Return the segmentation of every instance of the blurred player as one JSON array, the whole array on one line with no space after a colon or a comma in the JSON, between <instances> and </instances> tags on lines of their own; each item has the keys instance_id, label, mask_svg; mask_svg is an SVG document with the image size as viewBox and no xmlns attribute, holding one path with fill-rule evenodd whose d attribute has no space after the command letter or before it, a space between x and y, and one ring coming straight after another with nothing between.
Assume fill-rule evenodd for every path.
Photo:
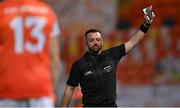
<instances>
[{"instance_id":1,"label":"blurred player","mask_svg":"<svg viewBox=\"0 0 180 108\"><path fill-rule=\"evenodd\" d=\"M0 107L53 107L54 105L53 101L54 91L56 91L56 83L58 78L59 66L60 59L59 58L59 37L60 33L56 16L50 7L46 4L41 2L41 0L5 0L0 3L0 66Z\"/></svg>"},{"instance_id":2,"label":"blurred player","mask_svg":"<svg viewBox=\"0 0 180 108\"><path fill-rule=\"evenodd\" d=\"M73 93L75 88L76 87L80 84L81 89L83 96L82 102L84 107L117 107L116 100L116 69L117 65L121 58L134 48L143 38L148 30L151 23L152 23L153 19L155 16L151 9L153 7L149 7L143 10L145 14L145 21L140 27L138 31L126 42L125 43L115 47L108 49L104 51L101 51L103 43L103 37L101 31L97 29L90 29L85 32L85 42L88 48L88 51L79 59L73 63L67 83L66 89L62 100L61 105L65 107L69 105Z\"/></svg>"}]
</instances>

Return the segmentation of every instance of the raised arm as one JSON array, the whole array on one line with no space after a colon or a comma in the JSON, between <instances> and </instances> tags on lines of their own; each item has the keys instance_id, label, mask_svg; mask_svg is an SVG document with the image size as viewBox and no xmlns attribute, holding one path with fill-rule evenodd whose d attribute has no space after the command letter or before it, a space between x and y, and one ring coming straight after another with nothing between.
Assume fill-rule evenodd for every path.
<instances>
[{"instance_id":1,"label":"raised arm","mask_svg":"<svg viewBox=\"0 0 180 108\"><path fill-rule=\"evenodd\" d=\"M61 106L64 107L68 107L69 104L71 100L73 93L75 89L76 88L68 85L67 84L63 97L62 96Z\"/></svg>"},{"instance_id":2,"label":"raised arm","mask_svg":"<svg viewBox=\"0 0 180 108\"><path fill-rule=\"evenodd\" d=\"M137 44L138 42L139 44L140 39L141 41L145 34L145 33L140 30L138 30L135 34L135 35L130 38L125 44L126 53L127 53L134 48Z\"/></svg>"},{"instance_id":3,"label":"raised arm","mask_svg":"<svg viewBox=\"0 0 180 108\"><path fill-rule=\"evenodd\" d=\"M146 20L145 21L141 26L137 32L125 43L126 53L127 53L131 50L141 41L145 34L148 30L151 23L152 23L153 19L155 16L153 11L152 10L152 6L148 7L144 9L143 10L143 11L145 15L146 16L144 16Z\"/></svg>"}]
</instances>

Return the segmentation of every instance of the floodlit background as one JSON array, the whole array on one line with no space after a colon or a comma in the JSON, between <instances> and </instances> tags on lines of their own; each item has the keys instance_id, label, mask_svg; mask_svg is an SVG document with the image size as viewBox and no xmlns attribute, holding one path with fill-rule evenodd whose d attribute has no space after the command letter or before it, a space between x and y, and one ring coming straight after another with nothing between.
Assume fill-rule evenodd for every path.
<instances>
[{"instance_id":1,"label":"floodlit background","mask_svg":"<svg viewBox=\"0 0 180 108\"><path fill-rule=\"evenodd\" d=\"M156 16L152 25L149 31L141 43L121 60L118 66L117 77L117 104L122 107L129 106L175 106L180 106L180 13L179 15L180 7L180 0L45 0L55 11L59 20L60 27L62 32L61 43L61 56L63 64L63 72L61 76L59 87L59 100L61 100L62 93L64 92L65 83L70 69L73 62L81 56L83 55L86 50L86 48L84 44L83 35L86 30L90 28L97 28L102 30L105 42L103 49L106 49L120 44L124 42L129 39L132 35L139 27L143 21L143 16L142 9L148 6L153 5L153 9ZM81 96L80 89L78 89L72 99L71 106L81 106Z\"/></svg>"}]
</instances>

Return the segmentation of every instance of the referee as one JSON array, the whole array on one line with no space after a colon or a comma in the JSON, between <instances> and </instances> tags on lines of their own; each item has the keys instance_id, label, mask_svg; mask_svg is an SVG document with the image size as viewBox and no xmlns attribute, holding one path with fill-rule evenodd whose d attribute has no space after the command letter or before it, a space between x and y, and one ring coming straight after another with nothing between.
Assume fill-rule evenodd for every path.
<instances>
[{"instance_id":1,"label":"referee","mask_svg":"<svg viewBox=\"0 0 180 108\"><path fill-rule=\"evenodd\" d=\"M88 50L81 58L74 62L70 71L69 77L68 77L66 89L62 99L61 106L66 107L69 105L72 96L75 88L76 87L80 84L81 89L83 96L82 101L83 107L117 107L116 100L116 68L118 63L123 56L135 47L136 44L143 38L145 34L148 30L151 23L152 23L153 19L155 16L153 12L151 11L152 7L147 7L151 10L146 12L148 12L149 13L145 13L145 22L141 25L139 29L130 40L129 40L123 44L120 45L109 49L104 51L101 51L103 43L103 40L101 31L97 29L90 29L85 32L85 41L88 48Z\"/></svg>"}]
</instances>

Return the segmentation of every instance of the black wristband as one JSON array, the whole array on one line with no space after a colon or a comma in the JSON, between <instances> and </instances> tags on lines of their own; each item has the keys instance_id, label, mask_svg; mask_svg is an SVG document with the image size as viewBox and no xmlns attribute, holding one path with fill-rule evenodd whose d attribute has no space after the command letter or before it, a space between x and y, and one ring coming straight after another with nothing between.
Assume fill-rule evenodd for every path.
<instances>
[{"instance_id":1,"label":"black wristband","mask_svg":"<svg viewBox=\"0 0 180 108\"><path fill-rule=\"evenodd\" d=\"M143 32L146 33L148 31L150 24L150 22L149 24L146 20L140 27L139 29Z\"/></svg>"}]
</instances>

